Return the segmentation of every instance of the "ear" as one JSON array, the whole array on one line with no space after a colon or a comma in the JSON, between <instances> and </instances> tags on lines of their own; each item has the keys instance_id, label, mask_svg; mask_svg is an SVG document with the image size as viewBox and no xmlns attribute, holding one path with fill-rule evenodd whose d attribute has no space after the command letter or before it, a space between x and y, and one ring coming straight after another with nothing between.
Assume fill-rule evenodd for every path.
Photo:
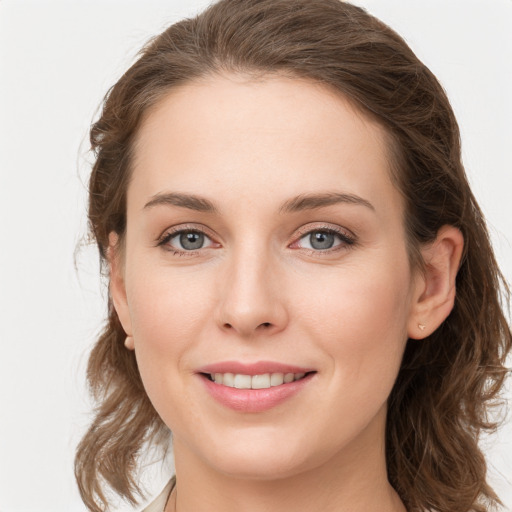
<instances>
[{"instance_id":1,"label":"ear","mask_svg":"<svg viewBox=\"0 0 512 512\"><path fill-rule=\"evenodd\" d=\"M107 255L110 273L110 284L109 289L113 304L123 328L128 336L125 344L127 348L133 350L133 343L131 319L127 299L124 275L124 267L122 259L122 250L119 244L119 236L112 231L109 235L109 245Z\"/></svg>"},{"instance_id":2,"label":"ear","mask_svg":"<svg viewBox=\"0 0 512 512\"><path fill-rule=\"evenodd\" d=\"M424 273L418 276L408 327L408 337L414 339L422 339L433 333L449 315L453 308L456 294L455 282L462 255L464 243L463 236L459 229L452 226L443 226L439 231L435 240L420 250L425 264Z\"/></svg>"}]
</instances>

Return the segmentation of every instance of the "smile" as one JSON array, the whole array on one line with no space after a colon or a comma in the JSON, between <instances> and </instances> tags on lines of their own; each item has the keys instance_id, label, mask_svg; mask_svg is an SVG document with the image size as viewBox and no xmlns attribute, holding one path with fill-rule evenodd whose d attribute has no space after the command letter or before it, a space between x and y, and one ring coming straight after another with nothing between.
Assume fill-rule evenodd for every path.
<instances>
[{"instance_id":1,"label":"smile","mask_svg":"<svg viewBox=\"0 0 512 512\"><path fill-rule=\"evenodd\" d=\"M229 373L214 373L206 375L209 379L217 384L238 389L266 389L290 383L301 379L305 377L306 373L268 373L256 375L237 374Z\"/></svg>"},{"instance_id":2,"label":"smile","mask_svg":"<svg viewBox=\"0 0 512 512\"><path fill-rule=\"evenodd\" d=\"M248 374L227 372L223 373L200 372L199 376L208 395L221 405L237 412L246 413L262 413L286 402L310 387L316 379L317 371L295 373L289 372L284 373L276 372L250 375Z\"/></svg>"}]
</instances>

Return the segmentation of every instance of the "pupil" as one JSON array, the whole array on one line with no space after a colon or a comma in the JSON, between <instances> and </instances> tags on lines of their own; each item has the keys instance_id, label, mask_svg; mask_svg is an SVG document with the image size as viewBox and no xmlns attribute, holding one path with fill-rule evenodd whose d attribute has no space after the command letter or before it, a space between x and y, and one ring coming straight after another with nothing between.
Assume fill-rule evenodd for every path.
<instances>
[{"instance_id":1,"label":"pupil","mask_svg":"<svg viewBox=\"0 0 512 512\"><path fill-rule=\"evenodd\" d=\"M188 232L180 234L180 243L184 249L193 250L201 248L204 242L204 236L202 233L194 232Z\"/></svg>"},{"instance_id":2,"label":"pupil","mask_svg":"<svg viewBox=\"0 0 512 512\"><path fill-rule=\"evenodd\" d=\"M322 250L328 249L332 247L334 243L334 236L332 233L324 232L315 232L310 235L310 243L313 248Z\"/></svg>"}]
</instances>

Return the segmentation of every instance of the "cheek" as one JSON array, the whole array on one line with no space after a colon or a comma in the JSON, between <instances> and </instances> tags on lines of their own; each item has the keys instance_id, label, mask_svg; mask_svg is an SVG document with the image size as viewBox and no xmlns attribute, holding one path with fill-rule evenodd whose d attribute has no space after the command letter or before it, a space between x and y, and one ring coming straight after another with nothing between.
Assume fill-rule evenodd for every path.
<instances>
[{"instance_id":1,"label":"cheek","mask_svg":"<svg viewBox=\"0 0 512 512\"><path fill-rule=\"evenodd\" d=\"M157 410L171 410L175 407L162 407L167 402L185 400L188 390L182 387L183 382L179 377L182 372L188 372L187 355L198 344L201 337L201 331L207 320L211 315L211 302L205 280L182 273L171 272L160 269L137 274L137 279L132 280L127 290L138 366L147 393ZM174 393L169 393L170 388Z\"/></svg>"},{"instance_id":2,"label":"cheek","mask_svg":"<svg viewBox=\"0 0 512 512\"><path fill-rule=\"evenodd\" d=\"M197 283L196 279L184 279L181 275L165 276L165 272L147 272L141 278L133 281L129 290L129 299L137 363L143 384L149 399L165 423L173 428L176 433L188 428L187 420L195 424L200 424L200 418L194 418L193 398L183 376L190 372L190 364L187 364L187 356L201 338L200 332L205 320L209 316L204 283ZM186 427L180 428L184 420Z\"/></svg>"},{"instance_id":3,"label":"cheek","mask_svg":"<svg viewBox=\"0 0 512 512\"><path fill-rule=\"evenodd\" d=\"M408 264L404 264L402 272L383 266L367 266L363 269L342 272L337 276L326 279L322 287L322 280L317 277L314 288L306 283L301 297L308 293L307 299L298 303L296 317L302 320L303 326L330 357L333 369L339 378L358 386L369 386L376 381L386 382L386 386L390 389L396 377L407 338L407 325L410 303Z\"/></svg>"},{"instance_id":4,"label":"cheek","mask_svg":"<svg viewBox=\"0 0 512 512\"><path fill-rule=\"evenodd\" d=\"M380 411L385 411L385 406L397 377L407 337L406 325L409 308L409 274L405 271L401 274L397 272L364 271L358 272L355 268L353 272L344 272L335 279L326 280L323 287L321 280L316 279L315 293L311 294L312 286L305 286L311 291L307 299L300 302L295 315L300 323L298 330L307 334L327 357L324 374L328 383L327 390L322 398L331 404L327 411L321 407L315 413L322 438L342 442L352 438L372 423Z\"/></svg>"},{"instance_id":5,"label":"cheek","mask_svg":"<svg viewBox=\"0 0 512 512\"><path fill-rule=\"evenodd\" d=\"M202 277L198 276L192 276L186 273L170 272L164 270L140 273L131 283L127 291L131 317L133 325L134 337L145 344L150 344L154 350L159 351L178 350L181 342L188 342L200 325L209 304L209 289Z\"/></svg>"}]
</instances>

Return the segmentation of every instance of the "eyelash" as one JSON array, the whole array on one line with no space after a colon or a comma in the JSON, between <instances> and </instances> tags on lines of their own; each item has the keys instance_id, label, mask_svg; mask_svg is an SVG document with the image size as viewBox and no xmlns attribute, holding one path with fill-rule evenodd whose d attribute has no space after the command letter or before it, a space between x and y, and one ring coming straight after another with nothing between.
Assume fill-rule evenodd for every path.
<instances>
[{"instance_id":1,"label":"eyelash","mask_svg":"<svg viewBox=\"0 0 512 512\"><path fill-rule=\"evenodd\" d=\"M327 255L340 250L349 249L355 245L357 241L355 235L346 233L348 231L329 226L319 226L312 228L305 228L299 231L297 240L289 245L294 245L307 236L317 232L325 233L337 236L341 242L332 248L322 250L317 249L301 248L310 255L319 256ZM180 250L167 245L172 239L181 234L186 233L198 233L202 234L213 242L211 236L204 230L199 227L196 226L188 228L180 228L165 232L163 236L158 239L157 245L170 252L175 256L196 256L202 248L195 250Z\"/></svg>"},{"instance_id":2,"label":"eyelash","mask_svg":"<svg viewBox=\"0 0 512 512\"><path fill-rule=\"evenodd\" d=\"M339 228L323 225L325 226L316 226L313 228L304 228L298 231L299 237L292 245L296 244L301 240L313 233L325 233L337 236L341 243L331 248L322 250L320 249L316 249L302 248L302 250L307 252L307 254L315 256L327 256L337 251L350 249L356 244L357 240L355 236L351 233Z\"/></svg>"},{"instance_id":3,"label":"eyelash","mask_svg":"<svg viewBox=\"0 0 512 512\"><path fill-rule=\"evenodd\" d=\"M157 245L170 252L175 256L190 256L197 255L200 249L198 250L183 250L177 249L167 245L172 239L178 235L185 233L198 233L202 234L206 237L211 240L211 236L209 236L207 232L199 227L195 226L190 228L186 227L177 229L173 229L164 233L164 235L158 240Z\"/></svg>"}]
</instances>

